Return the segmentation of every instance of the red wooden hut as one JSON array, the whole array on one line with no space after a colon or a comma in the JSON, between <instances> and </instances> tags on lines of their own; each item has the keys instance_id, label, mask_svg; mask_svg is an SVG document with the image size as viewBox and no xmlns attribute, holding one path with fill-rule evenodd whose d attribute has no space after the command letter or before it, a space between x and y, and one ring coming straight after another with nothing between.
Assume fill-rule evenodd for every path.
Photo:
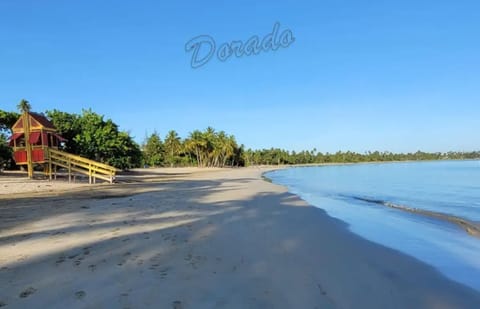
<instances>
[{"instance_id":1,"label":"red wooden hut","mask_svg":"<svg viewBox=\"0 0 480 309\"><path fill-rule=\"evenodd\" d=\"M66 141L66 140L56 133L56 129L52 123L44 116L38 113L28 112L29 132L25 134L23 117L19 118L12 128L13 134L10 139L9 145L13 148L15 161L17 165L23 165L27 164L27 152L25 140L26 136L28 136L32 151L32 163L46 163L48 160L48 148L53 148L57 149L61 142Z\"/></svg>"}]
</instances>

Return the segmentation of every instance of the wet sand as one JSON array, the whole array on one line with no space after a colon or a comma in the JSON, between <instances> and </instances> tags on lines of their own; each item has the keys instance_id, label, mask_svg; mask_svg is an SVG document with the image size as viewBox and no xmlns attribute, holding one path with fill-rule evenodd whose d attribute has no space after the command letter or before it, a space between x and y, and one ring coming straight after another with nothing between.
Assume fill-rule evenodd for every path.
<instances>
[{"instance_id":1,"label":"wet sand","mask_svg":"<svg viewBox=\"0 0 480 309\"><path fill-rule=\"evenodd\" d=\"M308 205L283 187L261 180L262 168L238 169L168 169L148 170L119 177L120 184L88 186L81 185L59 189L27 191L13 196L0 188L0 305L9 308L476 308L480 303L480 293L446 278L431 267L411 257L368 241L351 233L343 222L329 217L324 211ZM60 185L52 182L56 189Z\"/></svg>"}]
</instances>

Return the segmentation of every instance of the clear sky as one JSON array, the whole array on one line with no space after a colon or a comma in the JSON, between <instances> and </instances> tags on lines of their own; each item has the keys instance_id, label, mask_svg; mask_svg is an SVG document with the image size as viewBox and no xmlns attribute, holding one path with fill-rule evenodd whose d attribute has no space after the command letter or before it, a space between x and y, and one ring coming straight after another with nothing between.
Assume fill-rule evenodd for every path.
<instances>
[{"instance_id":1,"label":"clear sky","mask_svg":"<svg viewBox=\"0 0 480 309\"><path fill-rule=\"evenodd\" d=\"M127 1L39 1L2 0L0 4L0 109L13 110L22 98L29 100L36 112L54 109L79 113L84 108L90 108L112 119L140 142L156 129L163 137L169 129L176 129L183 138L191 131L209 126L234 134L239 142L253 148L280 147L295 150L316 148L320 151L352 150L362 152L367 150L414 151L480 150L480 2L476 0L451 1L429 0L380 1L376 0L282 1L211 1ZM275 22L280 23L280 32L290 29L295 39L289 47L238 58L232 57L223 62L214 57L205 65L194 70L189 66L192 54L185 51L186 42L199 35L210 35L217 44L239 40L245 42L254 34L262 38L272 31Z\"/></svg>"}]
</instances>

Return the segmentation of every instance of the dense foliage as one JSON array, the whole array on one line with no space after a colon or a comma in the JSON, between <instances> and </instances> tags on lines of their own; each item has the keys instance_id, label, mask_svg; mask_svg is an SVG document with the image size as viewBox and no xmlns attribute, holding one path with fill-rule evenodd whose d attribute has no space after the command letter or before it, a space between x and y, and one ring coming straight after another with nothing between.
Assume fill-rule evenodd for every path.
<instances>
[{"instance_id":1,"label":"dense foliage","mask_svg":"<svg viewBox=\"0 0 480 309\"><path fill-rule=\"evenodd\" d=\"M146 140L143 146L143 161L145 165L152 166L161 166L165 163L164 156L165 152L164 150L164 146L158 133L156 131L150 135Z\"/></svg>"},{"instance_id":2,"label":"dense foliage","mask_svg":"<svg viewBox=\"0 0 480 309\"><path fill-rule=\"evenodd\" d=\"M147 137L143 146L144 160L145 164L153 166L188 166L195 165L201 167L215 167L236 166L245 165L242 157L243 147L238 145L233 135L228 135L223 131L216 132L213 128L209 127L204 132L197 130L191 132L187 138L181 140L176 131L169 131L163 143L156 132Z\"/></svg>"},{"instance_id":3,"label":"dense foliage","mask_svg":"<svg viewBox=\"0 0 480 309\"><path fill-rule=\"evenodd\" d=\"M63 112L57 110L53 110L46 113L58 131L67 141L65 144L65 151L117 167L117 168L126 169L140 166L142 159L142 154L138 145L127 132L120 131L117 125L110 119L105 120L103 116L95 113L90 110L83 110L81 114L71 114Z\"/></svg>"},{"instance_id":4,"label":"dense foliage","mask_svg":"<svg viewBox=\"0 0 480 309\"><path fill-rule=\"evenodd\" d=\"M0 170L4 169L9 167L11 163L11 155L12 157L11 149L7 144L7 138L5 134L4 133L0 133Z\"/></svg>"},{"instance_id":5,"label":"dense foliage","mask_svg":"<svg viewBox=\"0 0 480 309\"><path fill-rule=\"evenodd\" d=\"M417 160L470 159L480 159L480 151L474 152L467 152L429 153L418 151L414 153L401 154L388 152L368 152L362 154L348 151L344 152L328 153L318 152L316 149L298 152L275 148L256 150L249 149L244 151L244 145L238 145L234 136L209 127L203 131L195 130L183 139L173 130L168 132L163 141L156 131L147 137L141 147L135 142L128 132L120 131L118 125L111 120L90 110L83 110L81 114L73 114L56 110L46 111L46 116L51 120L59 132L67 141L62 147L68 152L79 155L123 169L141 166L166 166L170 167L181 166L215 167L236 166L307 164L371 162ZM20 115L14 112L8 112L0 110L0 167L8 167L13 164L11 150L7 145L7 136L11 135L11 128ZM31 105L23 99L18 106L20 111L29 110Z\"/></svg>"},{"instance_id":6,"label":"dense foliage","mask_svg":"<svg viewBox=\"0 0 480 309\"><path fill-rule=\"evenodd\" d=\"M14 165L12 158L12 153L11 149L8 145L7 139L11 134L11 129L15 122L19 118L20 114L13 112L7 112L0 109L0 170L5 168L9 168Z\"/></svg>"}]
</instances>

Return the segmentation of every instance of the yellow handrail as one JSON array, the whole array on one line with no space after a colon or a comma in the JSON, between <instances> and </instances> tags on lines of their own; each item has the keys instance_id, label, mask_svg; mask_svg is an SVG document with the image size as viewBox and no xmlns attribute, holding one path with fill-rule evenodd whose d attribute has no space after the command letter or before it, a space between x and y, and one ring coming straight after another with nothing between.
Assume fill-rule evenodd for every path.
<instances>
[{"instance_id":1,"label":"yellow handrail","mask_svg":"<svg viewBox=\"0 0 480 309\"><path fill-rule=\"evenodd\" d=\"M69 182L71 179L71 172L74 171L79 173L84 174L89 176L89 183L95 182L96 177L113 183L116 174L119 170L111 166L99 162L61 151L49 148L48 154L49 164L62 167L67 169L69 174ZM50 178L52 173L50 167Z\"/></svg>"},{"instance_id":2,"label":"yellow handrail","mask_svg":"<svg viewBox=\"0 0 480 309\"><path fill-rule=\"evenodd\" d=\"M116 171L120 171L119 170L109 165L102 163L89 159L83 157L58 150L50 148L49 150L51 154L56 154L60 156L63 156L67 158L70 158L77 161L82 162L93 164L97 166L102 167L108 170Z\"/></svg>"}]
</instances>

